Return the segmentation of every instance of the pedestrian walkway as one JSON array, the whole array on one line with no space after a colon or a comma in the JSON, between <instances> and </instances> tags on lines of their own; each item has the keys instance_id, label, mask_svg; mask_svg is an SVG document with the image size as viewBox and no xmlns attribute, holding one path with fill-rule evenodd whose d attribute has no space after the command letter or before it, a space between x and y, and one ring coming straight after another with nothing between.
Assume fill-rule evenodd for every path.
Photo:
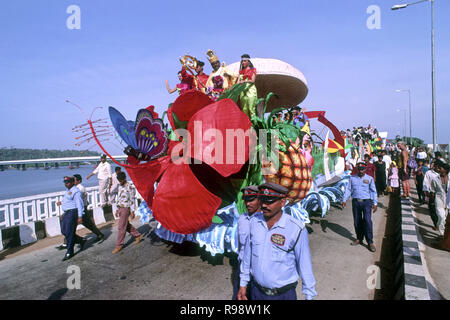
<instances>
[{"instance_id":1,"label":"pedestrian walkway","mask_svg":"<svg viewBox=\"0 0 450 320\"><path fill-rule=\"evenodd\" d=\"M450 266L450 252L442 250L438 245L438 231L433 230L433 223L430 216L427 204L420 205L418 199L417 192L414 184L411 180L411 199L414 203L413 208L415 214L418 222L420 237L419 242L423 245L420 249L424 255L426 266L428 270L428 285L431 299L436 300L441 299L450 300L450 278L449 274Z\"/></svg>"},{"instance_id":2,"label":"pedestrian walkway","mask_svg":"<svg viewBox=\"0 0 450 320\"><path fill-rule=\"evenodd\" d=\"M106 237L105 243L97 244L92 241L96 237L90 234L85 250L77 254L70 260L62 262L64 251L56 250L55 246L62 242L62 237L41 240L37 243L5 256L0 262L0 299L154 299L181 300L185 299L200 300L230 300L232 295L232 269L229 257L220 256L212 257L196 245L189 243L175 246L161 241L152 233L154 222L142 226L136 219L133 223L145 236L144 241L136 245L132 243L134 239L127 237L128 243L122 252L115 255L110 254L114 247L117 234L117 223L104 225L101 229ZM375 253L370 252L366 245L350 246L354 236L353 218L350 204L343 210L332 208L325 218L311 217L311 223L308 227L311 252L318 293L317 300L343 299L370 300L375 298L375 287L367 283L376 265L381 267L381 278L385 269L380 260L387 216L386 209L388 197L381 197L378 211L373 214L374 238L377 249ZM67 289L67 282L72 273L68 272L69 265L79 267L81 279L81 289ZM299 299L304 299L299 285L297 291ZM383 291L383 287L376 291Z\"/></svg>"}]
</instances>

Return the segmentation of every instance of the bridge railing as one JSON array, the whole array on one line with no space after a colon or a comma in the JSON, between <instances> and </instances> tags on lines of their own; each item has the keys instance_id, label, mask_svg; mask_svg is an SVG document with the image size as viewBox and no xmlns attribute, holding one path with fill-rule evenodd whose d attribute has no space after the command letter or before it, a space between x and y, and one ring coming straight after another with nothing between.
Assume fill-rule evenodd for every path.
<instances>
[{"instance_id":1,"label":"bridge railing","mask_svg":"<svg viewBox=\"0 0 450 320\"><path fill-rule=\"evenodd\" d=\"M51 217L60 216L63 212L60 206L56 205L58 201L62 201L65 191L60 192L50 193L12 199L4 200L0 200L0 229L35 221L41 221ZM89 208L99 206L100 202L100 195L98 191L98 186L86 188L88 196ZM137 194L137 198L139 198L140 194Z\"/></svg>"}]
</instances>

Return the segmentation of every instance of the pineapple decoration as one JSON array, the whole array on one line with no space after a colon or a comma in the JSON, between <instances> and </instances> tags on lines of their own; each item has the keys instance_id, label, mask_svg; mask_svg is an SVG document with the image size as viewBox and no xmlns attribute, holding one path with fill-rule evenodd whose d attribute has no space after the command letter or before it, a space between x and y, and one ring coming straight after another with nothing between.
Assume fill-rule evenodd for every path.
<instances>
[{"instance_id":1,"label":"pineapple decoration","mask_svg":"<svg viewBox=\"0 0 450 320\"><path fill-rule=\"evenodd\" d=\"M288 199L291 204L300 201L305 197L312 185L312 168L308 166L306 159L302 152L301 142L306 133L302 132L300 128L292 124L292 115L289 111L289 118L287 122L276 122L272 120L273 115L283 109L279 108L272 111L267 120L254 116L252 119L252 124L256 130L261 129L267 130L269 135L276 134L278 138L277 141L279 164L278 168L271 168L271 174L264 175L265 181L276 183L284 186L289 189ZM262 168L274 167L275 163L269 158L261 161ZM273 94L269 94L265 100L265 107L267 107L267 102ZM268 136L267 140L269 144L271 140ZM271 154L272 160L275 155ZM271 146L267 146L269 151ZM259 146L259 148L264 148L264 146Z\"/></svg>"},{"instance_id":2,"label":"pineapple decoration","mask_svg":"<svg viewBox=\"0 0 450 320\"><path fill-rule=\"evenodd\" d=\"M306 160L301 151L301 147L299 144L299 139L297 139L295 143L289 141L290 144L288 148L281 140L278 140L278 144L282 147L279 151L279 168L277 172L273 174L265 175L266 181L282 185L289 189L288 198L289 202L294 203L300 201L305 197L311 186L312 182L311 168L307 164ZM261 165L267 167L272 165L272 162L266 162Z\"/></svg>"}]
</instances>

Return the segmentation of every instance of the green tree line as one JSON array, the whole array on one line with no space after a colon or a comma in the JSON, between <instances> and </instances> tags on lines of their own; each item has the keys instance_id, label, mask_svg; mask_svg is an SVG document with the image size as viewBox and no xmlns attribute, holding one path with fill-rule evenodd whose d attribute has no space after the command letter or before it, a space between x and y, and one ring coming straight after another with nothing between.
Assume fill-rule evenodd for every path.
<instances>
[{"instance_id":1,"label":"green tree line","mask_svg":"<svg viewBox=\"0 0 450 320\"><path fill-rule=\"evenodd\" d=\"M78 157L87 156L97 156L101 155L98 152L85 150L60 150L38 149L29 149L13 148L15 147L8 148L4 147L0 149L0 161L23 160L37 159L50 158Z\"/></svg>"}]
</instances>

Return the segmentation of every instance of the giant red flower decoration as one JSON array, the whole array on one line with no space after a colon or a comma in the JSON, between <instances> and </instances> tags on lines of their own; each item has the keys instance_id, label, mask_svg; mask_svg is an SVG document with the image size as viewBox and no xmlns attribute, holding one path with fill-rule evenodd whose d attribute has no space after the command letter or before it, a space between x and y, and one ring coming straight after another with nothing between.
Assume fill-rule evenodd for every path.
<instances>
[{"instance_id":1,"label":"giant red flower decoration","mask_svg":"<svg viewBox=\"0 0 450 320\"><path fill-rule=\"evenodd\" d=\"M245 174L246 166L249 156L248 152L249 138L245 138L245 145L240 152L236 152L236 144L233 148L227 147L226 133L239 130L245 132L251 129L251 124L246 114L242 112L233 100L225 99L214 102L206 95L198 91L192 90L178 97L168 110L168 117L173 129L186 127L191 138L171 145L168 151L179 154L176 150L184 149L184 161L189 163L180 163L172 159L171 154L143 164L138 164L136 160L129 157L130 166L127 171L143 198L151 208L155 219L167 229L176 233L187 234L194 233L211 225L212 219L222 203L222 195L233 196L240 190L235 190L233 179L240 178ZM153 194L153 184L158 181L157 193ZM194 141L201 142L197 146Z\"/></svg>"}]
</instances>

